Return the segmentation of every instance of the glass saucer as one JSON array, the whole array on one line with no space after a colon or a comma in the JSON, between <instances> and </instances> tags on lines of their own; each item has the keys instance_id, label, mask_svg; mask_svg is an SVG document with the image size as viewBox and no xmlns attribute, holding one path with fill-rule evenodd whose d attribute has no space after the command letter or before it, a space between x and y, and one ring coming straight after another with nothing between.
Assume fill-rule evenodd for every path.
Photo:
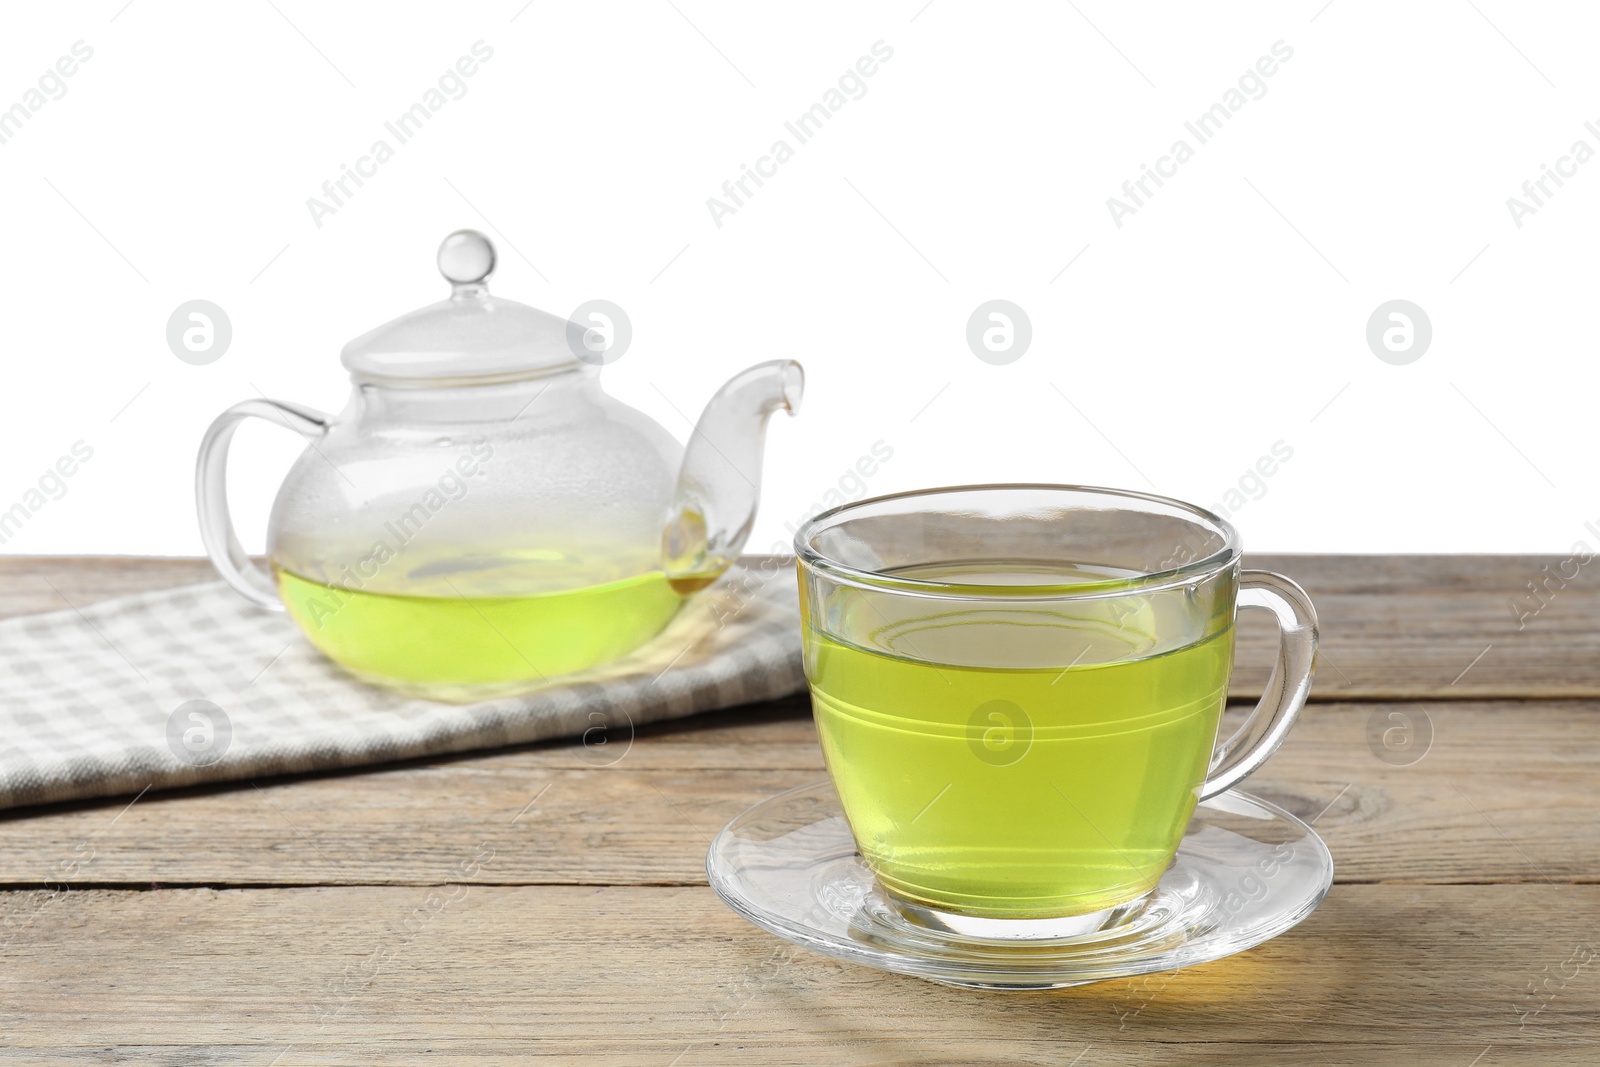
<instances>
[{"instance_id":1,"label":"glass saucer","mask_svg":"<svg viewBox=\"0 0 1600 1067\"><path fill-rule=\"evenodd\" d=\"M1333 860L1326 846L1310 827L1273 804L1234 790L1199 804L1173 864L1150 895L1107 913L1096 928L1068 936L1022 940L968 936L912 922L887 898L858 856L831 782L826 780L770 797L735 818L714 838L707 856L710 885L730 908L756 925L784 939L846 961L947 984L988 989L1033 990L1063 987L1178 968L1215 960L1255 946L1290 929L1317 908L1332 883Z\"/></svg>"}]
</instances>

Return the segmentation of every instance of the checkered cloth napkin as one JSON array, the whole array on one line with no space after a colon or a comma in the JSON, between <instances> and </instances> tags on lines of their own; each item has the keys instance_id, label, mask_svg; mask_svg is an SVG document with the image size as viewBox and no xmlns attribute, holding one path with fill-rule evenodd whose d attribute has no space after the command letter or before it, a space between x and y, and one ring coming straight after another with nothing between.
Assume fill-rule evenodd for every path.
<instances>
[{"instance_id":1,"label":"checkered cloth napkin","mask_svg":"<svg viewBox=\"0 0 1600 1067\"><path fill-rule=\"evenodd\" d=\"M711 589L690 603L657 639L624 659L555 681L535 691L469 704L440 703L365 684L339 669L309 645L286 615L258 610L219 582L118 598L83 609L0 621L0 808L211 782L354 766L566 736L583 736L583 757L599 764L621 758L636 725L785 696L803 689L795 584L790 567L748 556Z\"/></svg>"}]
</instances>

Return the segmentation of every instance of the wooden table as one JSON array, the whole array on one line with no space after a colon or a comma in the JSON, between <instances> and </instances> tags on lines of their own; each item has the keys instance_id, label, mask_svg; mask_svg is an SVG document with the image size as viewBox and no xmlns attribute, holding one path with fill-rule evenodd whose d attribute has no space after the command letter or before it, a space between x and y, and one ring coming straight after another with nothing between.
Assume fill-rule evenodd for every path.
<instances>
[{"instance_id":1,"label":"wooden table","mask_svg":"<svg viewBox=\"0 0 1600 1067\"><path fill-rule=\"evenodd\" d=\"M574 744L558 743L319 775L12 812L0 819L0 1059L7 1063L512 1063L535 1057L618 1065L781 1064L1444 1064L1465 1067L1600 1063L1600 705L1600 581L1583 570L1520 628L1510 603L1557 561L1524 557L1261 557L1250 562L1295 575L1318 602L1325 638L1314 700L1284 748L1247 787L1312 820L1335 854L1338 881L1317 914L1287 935L1241 955L1192 969L1044 994L977 994L845 965L781 943L728 912L704 884L706 843L725 821L765 795L821 777L822 764L803 698L642 729L619 762L595 767ZM56 589L76 603L208 577L198 561L14 559L0 561L0 615L62 608ZM1241 635L1239 696L1261 685L1265 630L1252 624Z\"/></svg>"}]
</instances>

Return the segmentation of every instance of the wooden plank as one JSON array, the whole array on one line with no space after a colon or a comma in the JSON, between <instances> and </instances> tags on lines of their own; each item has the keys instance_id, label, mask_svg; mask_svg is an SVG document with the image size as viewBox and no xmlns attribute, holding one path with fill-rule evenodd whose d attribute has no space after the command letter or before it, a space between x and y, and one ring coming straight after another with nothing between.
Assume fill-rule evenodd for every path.
<instances>
[{"instance_id":1,"label":"wooden plank","mask_svg":"<svg viewBox=\"0 0 1600 1067\"><path fill-rule=\"evenodd\" d=\"M1247 558L1246 565L1286 573L1301 583L1316 604L1323 637L1314 699L1467 699L1600 696L1600 586L1589 569L1556 589L1552 574L1573 572L1563 559L1528 556L1273 556ZM1265 677L1251 673L1269 652L1241 641L1240 656L1245 688L1256 694ZM1546 582L1543 605L1528 592L1529 583ZM1246 625L1261 635L1265 624L1247 618Z\"/></svg>"},{"instance_id":2,"label":"wooden plank","mask_svg":"<svg viewBox=\"0 0 1600 1067\"><path fill-rule=\"evenodd\" d=\"M210 562L203 559L138 557L0 556L0 618L85 607L91 604L121 596L217 579Z\"/></svg>"},{"instance_id":3,"label":"wooden plank","mask_svg":"<svg viewBox=\"0 0 1600 1067\"><path fill-rule=\"evenodd\" d=\"M824 777L821 758L804 702L739 710L641 730L631 744L617 737L598 767L593 752L569 741L343 773L150 795L129 807L124 799L15 811L0 819L0 884L412 884L448 881L465 841L490 838L500 857L480 878L503 883L702 884L705 846L724 822L769 794ZM1588 701L1311 705L1282 749L1246 787L1314 822L1332 847L1342 882L1600 881L1600 823L1593 818L1591 792L1600 775L1600 706ZM1395 765L1416 753L1368 747L1369 732L1396 729L1408 720L1416 736L1432 732L1431 748L1413 765Z\"/></svg>"},{"instance_id":4,"label":"wooden plank","mask_svg":"<svg viewBox=\"0 0 1600 1067\"><path fill-rule=\"evenodd\" d=\"M1324 641L1314 699L1472 699L1531 696L1600 698L1600 585L1583 569L1569 582L1559 576L1573 571L1558 558L1523 556L1258 556L1247 557L1248 566L1281 571L1303 584L1318 607ZM116 595L211 579L210 565L201 560L123 558L0 557L0 617L86 605ZM1272 659L1274 636L1268 622L1252 611L1242 617L1234 696L1259 695ZM1540 603L1527 591L1529 582L1541 583L1546 606L1521 623L1512 603L1521 602L1524 614Z\"/></svg>"},{"instance_id":5,"label":"wooden plank","mask_svg":"<svg viewBox=\"0 0 1600 1067\"><path fill-rule=\"evenodd\" d=\"M512 887L111 891L76 892L40 908L32 924L9 944L0 977L0 1033L8 1062L60 1062L96 1057L196 1063L501 1063L538 1055L596 1064L900 1064L1049 1063L1118 1064L1158 1062L1468 1064L1493 1046L1485 1063L1593 1064L1600 1031L1600 959L1575 963L1600 926L1600 886L1444 886L1342 886L1298 929L1245 954L1179 972L1043 994L995 994L948 988L844 964L785 945L737 918L705 888ZM473 858L478 843L465 836L456 858Z\"/></svg>"}]
</instances>

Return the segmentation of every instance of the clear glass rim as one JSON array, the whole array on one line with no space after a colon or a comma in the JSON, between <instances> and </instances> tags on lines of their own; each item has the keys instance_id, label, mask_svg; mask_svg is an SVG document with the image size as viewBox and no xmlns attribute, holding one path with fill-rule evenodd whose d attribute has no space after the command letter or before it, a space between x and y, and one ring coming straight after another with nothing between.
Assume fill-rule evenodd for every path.
<instances>
[{"instance_id":1,"label":"clear glass rim","mask_svg":"<svg viewBox=\"0 0 1600 1067\"><path fill-rule=\"evenodd\" d=\"M385 375L363 371L350 371L351 382L358 387L414 391L437 389L456 389L513 384L576 372L587 377L597 377L600 368L588 365L574 359L570 363L518 369L475 375L428 377L423 376Z\"/></svg>"},{"instance_id":2,"label":"clear glass rim","mask_svg":"<svg viewBox=\"0 0 1600 1067\"><path fill-rule=\"evenodd\" d=\"M872 497L837 506L812 517L796 533L793 544L798 563L836 581L870 590L955 599L1059 600L1153 591L1209 577L1236 563L1242 555L1239 533L1226 519L1202 507L1170 497L1117 488L1059 483L981 483L918 489ZM984 586L981 594L970 584L922 579L857 568L826 556L812 544L817 534L834 525L840 516L890 501L940 497L967 493L1016 491L1079 494L1156 504L1179 511L1212 528L1223 537L1223 546L1203 558L1127 578L1111 578L1057 585L1022 585L1011 587Z\"/></svg>"}]
</instances>

